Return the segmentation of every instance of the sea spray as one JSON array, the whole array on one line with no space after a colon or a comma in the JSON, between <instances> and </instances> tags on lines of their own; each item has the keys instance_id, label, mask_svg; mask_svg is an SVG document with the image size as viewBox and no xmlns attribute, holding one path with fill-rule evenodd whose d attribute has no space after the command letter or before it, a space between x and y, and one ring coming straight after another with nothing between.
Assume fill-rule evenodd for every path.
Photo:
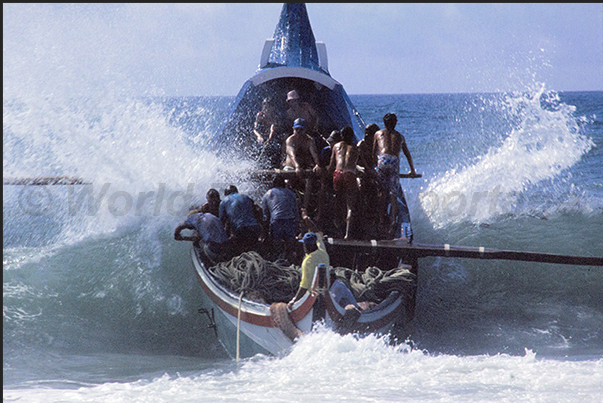
<instances>
[{"instance_id":1,"label":"sea spray","mask_svg":"<svg viewBox=\"0 0 603 403\"><path fill-rule=\"evenodd\" d=\"M434 227L441 228L452 223L467 221L478 224L488 222L496 217L516 211L518 200L523 192L548 180L554 179L578 162L594 145L593 141L582 133L579 123L580 119L574 116L575 107L560 102L557 94L553 91L547 91L543 85L528 93L518 93L507 95L500 107L500 113L508 114L509 120L517 122L498 147L491 147L486 154L476 158L469 164L456 169L450 169L430 182L426 189L419 196L423 209Z\"/></svg>"},{"instance_id":2,"label":"sea spray","mask_svg":"<svg viewBox=\"0 0 603 403\"><path fill-rule=\"evenodd\" d=\"M207 356L224 354L216 341L205 337L203 320L197 312L199 294L194 282L189 253L190 244L173 241L173 229L186 218L190 206L204 201L205 192L216 180L218 169L227 169L213 154L190 142L182 130L168 122L162 104L152 100L127 97L108 100L106 93L90 93L90 100L80 101L52 97L47 100L21 98L15 107L4 105L5 144L15 145L9 153L5 147L4 167L15 176L28 176L69 174L81 177L90 184L71 186L5 186L4 215L5 255L10 263L5 266L5 319L4 338L8 351L19 351L22 346L60 351L178 351L182 354L200 354ZM53 108L35 107L46 102L57 106ZM32 247L32 256L28 256L26 247ZM106 102L92 102L103 97ZM14 152L20 146L23 152Z\"/></svg>"},{"instance_id":3,"label":"sea spray","mask_svg":"<svg viewBox=\"0 0 603 403\"><path fill-rule=\"evenodd\" d=\"M73 11L58 19L53 5L24 5L27 10L35 12L35 18L25 12L10 23L16 33L5 40L3 68L3 175L17 177L76 175L88 184L71 186L4 186L3 214L4 268L4 352L20 363L26 351L81 352L137 351L209 356L225 355L213 335L204 332L206 324L196 310L200 304L189 254L191 244L173 241L173 229L186 218L190 205L203 202L206 191L217 180L218 172L236 166L220 161L204 146L214 127L193 124L191 128L179 125L179 113L198 113L200 121L210 120L214 103L204 104L204 99L193 99L198 107L169 106L158 88L136 91L136 83L124 74L123 39L112 31L112 14L93 24L74 6L64 6Z\"/></svg>"},{"instance_id":4,"label":"sea spray","mask_svg":"<svg viewBox=\"0 0 603 403\"><path fill-rule=\"evenodd\" d=\"M234 363L216 365L214 369L204 370L200 374L168 373L132 382L108 382L101 385L75 388L53 389L30 388L21 390L13 389L4 392L5 399L22 398L29 401L45 399L52 401L140 401L173 402L175 395L178 402L216 401L248 402L261 401L359 401L402 401L425 402L458 401L486 402L491 401L520 401L533 400L579 402L592 395L603 380L603 361L543 361L531 350L526 349L521 357L503 354L462 357L447 355L433 355L423 351L389 346L381 337L358 338L351 335L342 336L329 331L318 331L303 337L286 357L275 358L258 355L244 361L240 367L234 368ZM140 360L136 357L132 357L134 363Z\"/></svg>"}]
</instances>

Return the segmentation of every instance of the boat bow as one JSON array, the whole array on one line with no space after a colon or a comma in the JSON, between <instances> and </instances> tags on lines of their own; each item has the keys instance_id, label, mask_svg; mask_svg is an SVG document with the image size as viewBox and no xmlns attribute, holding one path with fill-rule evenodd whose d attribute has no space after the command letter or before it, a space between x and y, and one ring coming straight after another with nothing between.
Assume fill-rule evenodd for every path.
<instances>
[{"instance_id":1,"label":"boat bow","mask_svg":"<svg viewBox=\"0 0 603 403\"><path fill-rule=\"evenodd\" d=\"M253 76L245 82L232 105L228 118L210 141L212 149L224 158L257 160L258 148L253 131L256 113L260 110L263 98L272 97L277 102L277 108L286 109L285 101L287 92L296 89L303 99L311 103L319 115L320 127L318 132L326 138L332 130L341 130L345 125L353 127L357 141L364 137L364 122L341 84L330 76L325 43L316 41L309 20L305 3L285 3L272 38L268 39L264 45L258 68ZM289 131L290 128L285 126L284 130Z\"/></svg>"}]
</instances>

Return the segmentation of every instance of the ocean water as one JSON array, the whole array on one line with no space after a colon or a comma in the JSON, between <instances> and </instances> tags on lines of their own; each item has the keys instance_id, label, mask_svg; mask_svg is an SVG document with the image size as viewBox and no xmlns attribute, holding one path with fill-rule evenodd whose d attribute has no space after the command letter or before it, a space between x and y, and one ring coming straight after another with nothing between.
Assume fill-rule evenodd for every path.
<instances>
[{"instance_id":1,"label":"ocean water","mask_svg":"<svg viewBox=\"0 0 603 403\"><path fill-rule=\"evenodd\" d=\"M6 10L5 26L24 35L3 37L3 177L66 175L80 177L91 184L84 186L3 186L3 400L23 402L303 402L326 401L377 402L600 402L603 394L603 268L468 259L426 258L420 260L416 314L409 340L393 340L386 336L342 336L322 327L305 336L282 357L256 356L237 362L227 355L203 316L198 313L201 293L189 255L190 244L173 241L173 230L184 219L189 205L204 200L207 188L225 186L222 174L243 168L246 163L219 160L206 144L225 118L234 97L164 97L154 88L144 97L137 96L125 72L137 62L141 50L114 51L125 46L122 32L111 32L111 15L91 19L84 8L58 6L68 13L31 5ZM518 92L479 94L411 94L350 96L366 122L381 124L384 113L395 112L421 178L402 180L417 242L473 246L574 255L603 256L603 92L558 92L537 80L542 66L519 66L497 88L521 88ZM534 82L507 82L526 75L535 78ZM253 186L240 183L239 190L253 194ZM115 55L129 53L133 60L123 60ZM150 74L146 65L139 74Z\"/></svg>"},{"instance_id":2,"label":"ocean water","mask_svg":"<svg viewBox=\"0 0 603 403\"><path fill-rule=\"evenodd\" d=\"M391 340L387 337L341 336L323 327L306 336L282 357L255 356L237 363L227 356L204 317L197 313L201 290L196 282L186 243L173 241L172 234L191 202L202 200L208 187L221 185L219 173L241 168L237 161L219 161L204 144L227 114L231 97L147 98L80 99L23 95L3 99L3 176L70 175L85 178L92 185L43 187L3 186L3 396L5 401L50 402L83 401L427 401L597 401L603 391L603 276L602 268L468 259L425 258L420 261L416 316L409 340ZM603 256L603 122L603 92L558 93L539 84L520 93L401 95L363 95L350 97L366 121L380 124L383 114L391 110L399 116L398 128L405 136L421 179L403 180L417 241L575 255Z\"/></svg>"}]
</instances>

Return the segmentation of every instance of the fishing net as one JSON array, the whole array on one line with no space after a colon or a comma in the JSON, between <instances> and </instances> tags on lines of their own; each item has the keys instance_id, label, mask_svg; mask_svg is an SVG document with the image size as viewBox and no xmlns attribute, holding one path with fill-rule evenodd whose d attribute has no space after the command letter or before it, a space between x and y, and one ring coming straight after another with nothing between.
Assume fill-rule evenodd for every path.
<instances>
[{"instance_id":1,"label":"fishing net","mask_svg":"<svg viewBox=\"0 0 603 403\"><path fill-rule=\"evenodd\" d=\"M222 262L210 268L210 272L222 286L238 294L244 290L246 298L269 304L276 302L287 302L291 300L297 291L301 277L301 270L300 266L289 265L285 260L270 261L263 258L259 253L253 251L244 253L226 262Z\"/></svg>"},{"instance_id":2,"label":"fishing net","mask_svg":"<svg viewBox=\"0 0 603 403\"><path fill-rule=\"evenodd\" d=\"M270 261L263 258L259 253L253 251L244 253L226 262L222 262L210 268L210 272L221 285L237 294L244 291L247 299L270 304L277 302L287 302L291 300L297 291L301 277L301 267L290 264L285 260ZM370 302L378 304L386 298L391 292L396 290L404 294L413 293L416 286L416 275L408 270L409 266L403 266L385 271L375 267L369 267L362 271L341 267L333 268L336 278L345 284L352 292L358 302Z\"/></svg>"},{"instance_id":3,"label":"fishing net","mask_svg":"<svg viewBox=\"0 0 603 403\"><path fill-rule=\"evenodd\" d=\"M334 268L336 278L348 287L358 302L369 302L378 304L384 300L393 291L398 291L406 295L413 295L416 285L416 275L409 270L410 266L403 266L385 271L375 266L371 266L362 271L339 267Z\"/></svg>"}]
</instances>

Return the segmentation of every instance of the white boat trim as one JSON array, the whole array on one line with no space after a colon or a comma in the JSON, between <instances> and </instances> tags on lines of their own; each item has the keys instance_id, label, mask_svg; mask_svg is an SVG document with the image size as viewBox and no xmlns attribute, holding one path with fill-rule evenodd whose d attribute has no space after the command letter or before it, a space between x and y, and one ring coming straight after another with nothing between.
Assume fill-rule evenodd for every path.
<instances>
[{"instance_id":1,"label":"white boat trim","mask_svg":"<svg viewBox=\"0 0 603 403\"><path fill-rule=\"evenodd\" d=\"M279 67L269 68L261 70L250 79L254 86L257 86L261 84L275 79L293 77L306 79L320 84L332 90L337 86L341 84L329 76L321 72L303 67L296 67L283 66Z\"/></svg>"}]
</instances>

